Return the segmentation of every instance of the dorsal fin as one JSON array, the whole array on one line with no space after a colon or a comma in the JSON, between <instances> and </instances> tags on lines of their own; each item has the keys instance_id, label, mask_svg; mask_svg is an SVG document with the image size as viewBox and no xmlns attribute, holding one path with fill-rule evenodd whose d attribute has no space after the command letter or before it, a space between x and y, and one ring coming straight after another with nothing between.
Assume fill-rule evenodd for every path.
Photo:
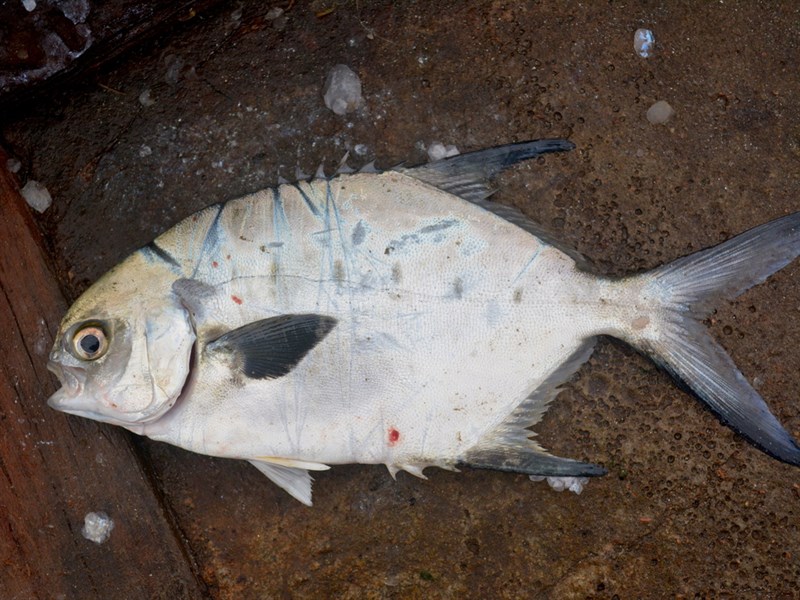
<instances>
[{"instance_id":1,"label":"dorsal fin","mask_svg":"<svg viewBox=\"0 0 800 600\"><path fill-rule=\"evenodd\" d=\"M552 152L568 151L574 148L573 143L563 139L545 139L505 145L473 152L410 168L397 168L397 170L471 202L530 233L542 241L557 248L572 258L578 266L588 270L589 263L580 253L566 245L545 228L533 221L515 208L487 200L494 191L489 182L495 176L505 169L519 162Z\"/></svg>"},{"instance_id":2,"label":"dorsal fin","mask_svg":"<svg viewBox=\"0 0 800 600\"><path fill-rule=\"evenodd\" d=\"M527 160L547 153L573 150L575 145L566 139L544 139L505 145L464 154L410 168L402 168L394 169L472 202L488 198L494 191L489 185L489 180L505 169L521 161Z\"/></svg>"}]
</instances>

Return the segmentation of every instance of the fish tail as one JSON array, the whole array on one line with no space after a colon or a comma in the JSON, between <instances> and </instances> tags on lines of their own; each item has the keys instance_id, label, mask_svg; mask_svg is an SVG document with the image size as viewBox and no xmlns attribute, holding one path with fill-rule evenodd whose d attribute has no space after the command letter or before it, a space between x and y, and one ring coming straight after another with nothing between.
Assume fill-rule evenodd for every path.
<instances>
[{"instance_id":1,"label":"fish tail","mask_svg":"<svg viewBox=\"0 0 800 600\"><path fill-rule=\"evenodd\" d=\"M758 447L779 460L800 466L800 446L778 421L761 397L746 380L727 353L708 333L701 321L719 301L734 298L790 263L800 254L800 211L747 231L719 245L690 255L627 281L637 287L639 300L653 309L642 313L656 316L652 323L650 317L634 315L620 337L646 353L689 388L725 423Z\"/></svg>"}]
</instances>

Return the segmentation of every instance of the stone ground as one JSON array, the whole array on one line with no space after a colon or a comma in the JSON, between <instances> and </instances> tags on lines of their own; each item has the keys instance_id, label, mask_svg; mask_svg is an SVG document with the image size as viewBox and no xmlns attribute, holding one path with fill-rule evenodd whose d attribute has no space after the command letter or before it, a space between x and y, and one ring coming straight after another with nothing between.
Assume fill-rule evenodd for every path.
<instances>
[{"instance_id":1,"label":"stone ground","mask_svg":"<svg viewBox=\"0 0 800 600\"><path fill-rule=\"evenodd\" d=\"M322 163L331 169L349 149L353 166L377 159L379 166L422 161L431 142L455 144L462 151L538 137L569 137L578 149L518 167L501 179L495 199L518 207L590 258L601 273L618 275L652 267L800 208L800 8L797 3L372 1L264 3L249 0L220 6L182 22L105 66L0 116L2 140L22 162L22 175L45 183L55 204L38 220L50 243L62 287L72 299L108 268L184 216L208 204L256 190ZM542 439L556 454L603 463L611 472L576 497L510 474L470 470L459 474L430 469L428 482L401 473L396 484L382 466L344 466L317 476L313 509L295 502L247 464L199 456L143 439L136 446L211 598L333 597L358 598L472 597L613 598L652 597L798 597L800 591L800 470L777 462L743 442L646 359L606 339L561 395L544 420ZM711 316L709 327L795 437L800 437L800 264L796 263ZM345 62L362 77L365 105L342 118L325 108L320 93L329 68ZM656 35L656 52L645 60L633 51L633 32L647 26ZM644 113L656 100L668 100L676 114L664 125L651 125ZM280 19L267 18L271 5L289 8ZM145 107L139 97L147 89L153 102ZM125 506L118 506L114 519L125 521Z\"/></svg>"}]
</instances>

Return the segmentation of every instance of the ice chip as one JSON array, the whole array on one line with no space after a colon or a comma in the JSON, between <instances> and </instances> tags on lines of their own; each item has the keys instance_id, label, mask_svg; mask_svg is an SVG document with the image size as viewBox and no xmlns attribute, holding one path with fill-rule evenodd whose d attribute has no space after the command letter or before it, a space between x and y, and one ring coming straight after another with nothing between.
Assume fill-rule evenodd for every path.
<instances>
[{"instance_id":1,"label":"ice chip","mask_svg":"<svg viewBox=\"0 0 800 600\"><path fill-rule=\"evenodd\" d=\"M151 95L151 91L148 87L140 93L138 99L141 105L147 107L152 106L156 101L152 99Z\"/></svg>"},{"instance_id":2,"label":"ice chip","mask_svg":"<svg viewBox=\"0 0 800 600\"><path fill-rule=\"evenodd\" d=\"M426 151L431 162L458 155L460 153L457 147L453 145L445 145L439 142L432 142Z\"/></svg>"},{"instance_id":3,"label":"ice chip","mask_svg":"<svg viewBox=\"0 0 800 600\"><path fill-rule=\"evenodd\" d=\"M654 49L655 41L652 31L645 29L637 29L634 35L634 49L639 56L643 58L648 58Z\"/></svg>"},{"instance_id":4,"label":"ice chip","mask_svg":"<svg viewBox=\"0 0 800 600\"><path fill-rule=\"evenodd\" d=\"M9 172L14 173L18 173L22 167L21 163L18 159L14 158L9 158L6 162L6 167Z\"/></svg>"},{"instance_id":5,"label":"ice chip","mask_svg":"<svg viewBox=\"0 0 800 600\"><path fill-rule=\"evenodd\" d=\"M567 490L578 495L582 492L584 487L588 482L588 478L584 477L548 477L532 475L528 477L531 481L538 482L546 479L549 486L554 490L558 492Z\"/></svg>"},{"instance_id":6,"label":"ice chip","mask_svg":"<svg viewBox=\"0 0 800 600\"><path fill-rule=\"evenodd\" d=\"M28 205L38 212L43 213L49 208L52 202L52 198L46 187L38 181L33 180L29 180L24 187L20 190Z\"/></svg>"},{"instance_id":7,"label":"ice chip","mask_svg":"<svg viewBox=\"0 0 800 600\"><path fill-rule=\"evenodd\" d=\"M662 124L669 120L674 113L673 109L664 99L656 102L647 110L646 117L649 122L653 124Z\"/></svg>"},{"instance_id":8,"label":"ice chip","mask_svg":"<svg viewBox=\"0 0 800 600\"><path fill-rule=\"evenodd\" d=\"M337 115L342 115L354 111L362 104L363 100L361 93L361 82L357 75L347 65L337 64L328 72L323 94L325 105Z\"/></svg>"},{"instance_id":9,"label":"ice chip","mask_svg":"<svg viewBox=\"0 0 800 600\"><path fill-rule=\"evenodd\" d=\"M85 515L84 524L81 533L85 538L98 544L101 544L108 540L114 527L114 522L105 512L91 512Z\"/></svg>"}]
</instances>

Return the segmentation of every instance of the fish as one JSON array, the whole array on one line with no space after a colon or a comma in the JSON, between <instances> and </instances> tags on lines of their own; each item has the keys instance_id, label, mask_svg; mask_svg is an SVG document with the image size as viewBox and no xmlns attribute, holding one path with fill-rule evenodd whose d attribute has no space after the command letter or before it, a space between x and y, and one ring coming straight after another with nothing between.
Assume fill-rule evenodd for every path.
<instances>
[{"instance_id":1,"label":"fish","mask_svg":"<svg viewBox=\"0 0 800 600\"><path fill-rule=\"evenodd\" d=\"M561 389L591 354L598 336L613 336L652 358L729 426L756 447L782 462L800 466L800 447L701 322L718 303L732 299L793 261L800 253L800 212L786 215L719 244L648 271L611 279L594 273L586 260L516 209L491 201L493 177L511 165L550 153L570 151L575 145L566 139L543 139L489 148L414 167L354 172L287 183L208 207L180 221L102 276L75 301L62 321L47 365L62 383L47 403L59 411L111 424L198 453L247 461L300 502L312 505L312 473L345 463L384 464L393 477L401 470L425 479L424 468L481 468L553 478L597 477L607 472L603 465L555 456L538 444L534 430Z\"/></svg>"}]
</instances>

